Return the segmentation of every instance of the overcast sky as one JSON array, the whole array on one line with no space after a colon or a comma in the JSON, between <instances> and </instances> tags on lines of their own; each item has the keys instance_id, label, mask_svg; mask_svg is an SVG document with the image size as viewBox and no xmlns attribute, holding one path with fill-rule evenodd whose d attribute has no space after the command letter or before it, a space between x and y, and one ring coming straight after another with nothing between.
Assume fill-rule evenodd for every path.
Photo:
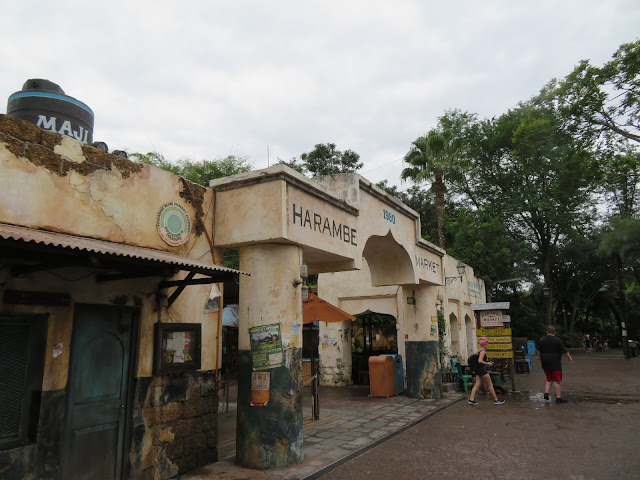
<instances>
[{"instance_id":1,"label":"overcast sky","mask_svg":"<svg viewBox=\"0 0 640 480\"><path fill-rule=\"evenodd\" d=\"M365 167L358 173L375 182L385 179L405 190L409 185L400 183L401 159L415 139L436 125L437 119L445 110L456 108L476 113L482 118L497 116L537 93L552 77L565 77L582 58L598 65L608 61L619 45L640 38L640 4L639 0L519 1L477 1L433 2L423 0L219 1L112 0L108 2L7 0L3 2L0 35L0 113L6 113L6 100L30 78L46 78L60 85L66 94L86 103L95 112L94 139L106 142L110 150L123 149L132 152L158 151L171 161L186 157L194 160L220 158L231 154L248 158L256 169L311 151L316 143L335 143L339 150L351 149L360 154Z\"/></svg>"}]
</instances>

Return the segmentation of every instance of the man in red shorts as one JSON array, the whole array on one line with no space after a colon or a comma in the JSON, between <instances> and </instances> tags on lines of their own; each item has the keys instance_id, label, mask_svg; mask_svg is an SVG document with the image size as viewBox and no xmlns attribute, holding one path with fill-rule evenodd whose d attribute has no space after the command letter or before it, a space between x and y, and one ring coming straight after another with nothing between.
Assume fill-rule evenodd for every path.
<instances>
[{"instance_id":1,"label":"man in red shorts","mask_svg":"<svg viewBox=\"0 0 640 480\"><path fill-rule=\"evenodd\" d=\"M562 366L561 361L563 355L567 356L571 364L574 362L570 353L566 348L561 340L555 336L556 332L554 326L548 326L546 330L547 334L539 340L537 351L541 361L541 364L546 376L544 399L549 402L549 393L552 382L555 388L556 404L568 402L561 397Z\"/></svg>"}]
</instances>

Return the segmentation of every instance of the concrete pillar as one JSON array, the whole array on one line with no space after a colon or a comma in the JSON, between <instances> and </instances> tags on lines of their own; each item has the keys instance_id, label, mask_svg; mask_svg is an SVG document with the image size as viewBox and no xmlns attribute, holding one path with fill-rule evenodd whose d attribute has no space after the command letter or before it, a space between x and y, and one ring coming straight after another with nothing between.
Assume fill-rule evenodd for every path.
<instances>
[{"instance_id":1,"label":"concrete pillar","mask_svg":"<svg viewBox=\"0 0 640 480\"><path fill-rule=\"evenodd\" d=\"M441 398L440 390L441 382L440 370L438 364L438 339L436 301L437 290L436 286L420 286L415 288L415 305L405 305L405 329L407 338L405 344L407 388L406 395L411 398Z\"/></svg>"},{"instance_id":2,"label":"concrete pillar","mask_svg":"<svg viewBox=\"0 0 640 480\"><path fill-rule=\"evenodd\" d=\"M250 277L241 275L240 283L238 393L236 456L237 464L246 468L263 469L293 465L303 460L303 411L302 398L303 384L301 355L302 351L302 317L301 286L294 287L293 281L300 278L301 253L299 247L291 245L263 244L240 249L240 269L251 273ZM251 406L251 389L253 368L249 328L279 323L285 365L261 371L270 373L269 399L266 406Z\"/></svg>"}]
</instances>

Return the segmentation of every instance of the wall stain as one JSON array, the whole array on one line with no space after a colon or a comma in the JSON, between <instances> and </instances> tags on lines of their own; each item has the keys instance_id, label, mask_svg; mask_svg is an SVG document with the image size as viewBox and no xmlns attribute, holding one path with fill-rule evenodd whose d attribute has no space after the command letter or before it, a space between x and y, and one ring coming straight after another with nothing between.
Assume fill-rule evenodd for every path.
<instances>
[{"instance_id":1,"label":"wall stain","mask_svg":"<svg viewBox=\"0 0 640 480\"><path fill-rule=\"evenodd\" d=\"M202 223L201 218L204 218L205 213L203 209L204 197L206 192L205 188L188 180L180 176L182 187L178 195L188 203L192 204L196 212L193 226L195 235L199 236L203 234L205 227Z\"/></svg>"}]
</instances>

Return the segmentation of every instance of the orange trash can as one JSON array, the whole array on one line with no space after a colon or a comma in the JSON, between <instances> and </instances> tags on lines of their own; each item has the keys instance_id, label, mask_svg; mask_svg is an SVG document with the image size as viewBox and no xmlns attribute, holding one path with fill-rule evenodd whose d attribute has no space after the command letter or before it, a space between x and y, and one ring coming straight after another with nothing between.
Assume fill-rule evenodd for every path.
<instances>
[{"instance_id":1,"label":"orange trash can","mask_svg":"<svg viewBox=\"0 0 640 480\"><path fill-rule=\"evenodd\" d=\"M369 361L370 397L388 397L396 395L395 367L393 357L389 356L370 356Z\"/></svg>"}]
</instances>

